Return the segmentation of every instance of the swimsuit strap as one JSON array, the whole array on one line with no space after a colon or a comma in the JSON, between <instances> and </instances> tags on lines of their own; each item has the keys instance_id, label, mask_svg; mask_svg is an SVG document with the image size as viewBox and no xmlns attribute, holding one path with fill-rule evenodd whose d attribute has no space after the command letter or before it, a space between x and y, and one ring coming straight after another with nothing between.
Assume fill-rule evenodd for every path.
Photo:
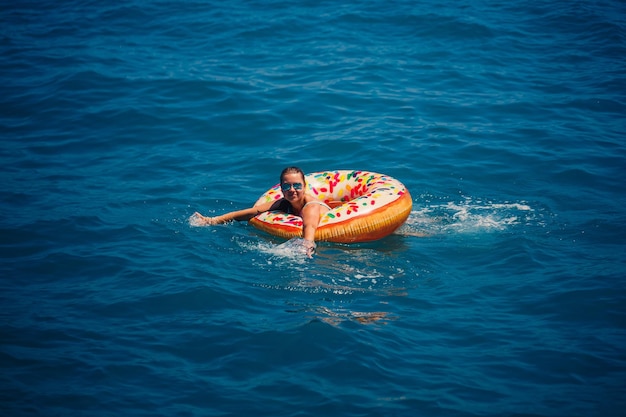
<instances>
[{"instance_id":1,"label":"swimsuit strap","mask_svg":"<svg viewBox=\"0 0 626 417\"><path fill-rule=\"evenodd\" d=\"M330 205L329 207L326 203L319 201L312 201L305 203L304 207L303 205L301 212L307 205L312 204L318 204L322 206L328 208L326 209L331 210Z\"/></svg>"}]
</instances>

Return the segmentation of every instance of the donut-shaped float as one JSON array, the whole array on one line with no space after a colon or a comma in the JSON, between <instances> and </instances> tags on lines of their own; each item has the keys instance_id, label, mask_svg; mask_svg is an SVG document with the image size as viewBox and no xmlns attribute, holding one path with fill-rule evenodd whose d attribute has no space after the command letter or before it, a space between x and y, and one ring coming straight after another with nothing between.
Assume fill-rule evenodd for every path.
<instances>
[{"instance_id":1,"label":"donut-shaped float","mask_svg":"<svg viewBox=\"0 0 626 417\"><path fill-rule=\"evenodd\" d=\"M382 174L364 171L339 170L333 171L310 173L305 176L307 193L330 206L331 210L322 216L315 235L315 240L342 243L365 242L380 239L392 233L406 221L412 209L412 199L406 187L396 179ZM289 239L302 236L302 217L280 211L269 211L259 214L250 220L251 224L258 229L278 237ZM283 196L279 183L262 195L254 205L280 200Z\"/></svg>"}]
</instances>

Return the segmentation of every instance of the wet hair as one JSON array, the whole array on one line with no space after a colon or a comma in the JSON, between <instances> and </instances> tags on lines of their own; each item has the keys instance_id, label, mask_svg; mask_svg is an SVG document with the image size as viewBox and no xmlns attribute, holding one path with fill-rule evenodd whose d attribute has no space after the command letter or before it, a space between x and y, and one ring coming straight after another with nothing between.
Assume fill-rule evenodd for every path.
<instances>
[{"instance_id":1,"label":"wet hair","mask_svg":"<svg viewBox=\"0 0 626 417\"><path fill-rule=\"evenodd\" d=\"M292 166L286 168L281 172L279 181L282 185L283 179L283 177L288 174L292 174L297 173L295 174L300 174L303 180L303 184L306 184L305 175L303 171L298 167Z\"/></svg>"}]
</instances>

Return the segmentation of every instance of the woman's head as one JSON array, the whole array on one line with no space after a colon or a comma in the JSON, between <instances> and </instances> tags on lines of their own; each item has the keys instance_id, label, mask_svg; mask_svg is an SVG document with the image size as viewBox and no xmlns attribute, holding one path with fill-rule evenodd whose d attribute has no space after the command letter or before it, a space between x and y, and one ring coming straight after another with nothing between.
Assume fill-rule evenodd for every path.
<instances>
[{"instance_id":1,"label":"woman's head","mask_svg":"<svg viewBox=\"0 0 626 417\"><path fill-rule=\"evenodd\" d=\"M281 189L285 198L291 202L304 198L305 189L306 185L304 172L299 167L287 167L281 172L280 181Z\"/></svg>"},{"instance_id":2,"label":"woman's head","mask_svg":"<svg viewBox=\"0 0 626 417\"><path fill-rule=\"evenodd\" d=\"M288 167L283 170L280 175L280 183L282 184L284 180L286 175L291 174L298 174L301 178L303 185L307 184L306 183L305 180L305 175L303 171L298 167L292 166L293 167Z\"/></svg>"}]
</instances>

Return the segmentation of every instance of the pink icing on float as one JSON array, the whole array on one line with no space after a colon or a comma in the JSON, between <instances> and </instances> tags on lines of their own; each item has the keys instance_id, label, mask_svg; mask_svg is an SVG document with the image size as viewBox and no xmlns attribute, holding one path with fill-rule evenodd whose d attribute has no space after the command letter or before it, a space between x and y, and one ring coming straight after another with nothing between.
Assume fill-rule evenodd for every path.
<instances>
[{"instance_id":1,"label":"pink icing on float","mask_svg":"<svg viewBox=\"0 0 626 417\"><path fill-rule=\"evenodd\" d=\"M392 233L406 221L412 209L412 199L406 187L396 179L382 174L364 171L339 170L311 173L305 176L307 193L333 208L322 216L315 236L316 240L343 243L365 242L380 239ZM279 211L267 211L256 216L249 222L256 228L276 236L287 239L302 236L302 218ZM259 198L255 205L277 200L283 197L278 183Z\"/></svg>"}]
</instances>

